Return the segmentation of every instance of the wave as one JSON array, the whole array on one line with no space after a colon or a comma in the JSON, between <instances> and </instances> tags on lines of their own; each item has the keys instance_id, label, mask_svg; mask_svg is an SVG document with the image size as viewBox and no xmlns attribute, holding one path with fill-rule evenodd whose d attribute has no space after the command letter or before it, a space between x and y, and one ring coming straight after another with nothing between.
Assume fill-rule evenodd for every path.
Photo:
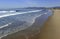
<instances>
[{"instance_id":1,"label":"wave","mask_svg":"<svg viewBox=\"0 0 60 39\"><path fill-rule=\"evenodd\" d=\"M8 13L11 12L9 13L17 12L15 11L0 11L0 13Z\"/></svg>"},{"instance_id":2,"label":"wave","mask_svg":"<svg viewBox=\"0 0 60 39\"><path fill-rule=\"evenodd\" d=\"M0 15L0 18L10 16L22 14L29 13L41 11L43 10L35 10L33 11L21 12L9 13L5 14L7 13Z\"/></svg>"}]
</instances>

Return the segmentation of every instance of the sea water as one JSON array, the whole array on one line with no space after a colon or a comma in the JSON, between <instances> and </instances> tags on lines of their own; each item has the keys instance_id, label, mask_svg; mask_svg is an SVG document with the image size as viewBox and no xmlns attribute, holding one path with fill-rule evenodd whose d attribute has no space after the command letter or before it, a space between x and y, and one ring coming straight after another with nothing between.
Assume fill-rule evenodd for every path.
<instances>
[{"instance_id":1,"label":"sea water","mask_svg":"<svg viewBox=\"0 0 60 39\"><path fill-rule=\"evenodd\" d=\"M31 26L35 21L36 18L41 16L46 15L50 16L52 12L50 11L52 10L48 10L42 9L40 10L34 10L22 12L6 12L0 13L0 37L3 37L16 32L26 29L29 27L31 27Z\"/></svg>"}]
</instances>

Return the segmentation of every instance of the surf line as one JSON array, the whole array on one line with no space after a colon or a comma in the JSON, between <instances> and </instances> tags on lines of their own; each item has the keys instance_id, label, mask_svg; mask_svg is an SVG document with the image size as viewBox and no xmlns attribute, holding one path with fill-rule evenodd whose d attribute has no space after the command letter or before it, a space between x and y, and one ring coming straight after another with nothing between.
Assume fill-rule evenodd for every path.
<instances>
[{"instance_id":1,"label":"surf line","mask_svg":"<svg viewBox=\"0 0 60 39\"><path fill-rule=\"evenodd\" d=\"M6 27L11 24L13 23L8 23L8 24L1 26L0 29Z\"/></svg>"},{"instance_id":2,"label":"surf line","mask_svg":"<svg viewBox=\"0 0 60 39\"><path fill-rule=\"evenodd\" d=\"M32 11L22 12L18 13L20 12L13 13L9 14L11 13L8 14L0 15L0 19L1 18L9 16L12 16L22 14L30 13L35 12L39 12L43 10L36 10Z\"/></svg>"}]
</instances>

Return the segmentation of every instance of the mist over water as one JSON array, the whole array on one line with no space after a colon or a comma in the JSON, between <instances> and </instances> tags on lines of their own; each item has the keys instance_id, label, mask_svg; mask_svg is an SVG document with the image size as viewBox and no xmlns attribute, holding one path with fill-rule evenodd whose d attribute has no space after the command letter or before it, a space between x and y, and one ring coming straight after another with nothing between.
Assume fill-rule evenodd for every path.
<instances>
[{"instance_id":1,"label":"mist over water","mask_svg":"<svg viewBox=\"0 0 60 39\"><path fill-rule=\"evenodd\" d=\"M12 12L8 13L4 12L5 13L0 13L1 17L0 15L0 37L3 37L9 34L17 32L25 29L29 27L34 23L36 18L46 14L51 13L52 12L47 10L41 9L43 10L35 10L23 12ZM2 14L2 15L1 16L1 14ZM51 14L49 14L49 15L50 15Z\"/></svg>"}]
</instances>

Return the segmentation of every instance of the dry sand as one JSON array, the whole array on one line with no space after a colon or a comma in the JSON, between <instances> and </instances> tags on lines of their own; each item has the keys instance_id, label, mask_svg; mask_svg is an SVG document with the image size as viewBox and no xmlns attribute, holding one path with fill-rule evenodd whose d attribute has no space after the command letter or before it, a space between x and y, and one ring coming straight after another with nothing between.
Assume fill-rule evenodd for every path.
<instances>
[{"instance_id":1,"label":"dry sand","mask_svg":"<svg viewBox=\"0 0 60 39\"><path fill-rule=\"evenodd\" d=\"M56 9L55 11L54 9L54 15L48 19L46 23L45 23L43 28L42 29L40 34L40 38L38 39L60 39L60 10Z\"/></svg>"}]
</instances>

